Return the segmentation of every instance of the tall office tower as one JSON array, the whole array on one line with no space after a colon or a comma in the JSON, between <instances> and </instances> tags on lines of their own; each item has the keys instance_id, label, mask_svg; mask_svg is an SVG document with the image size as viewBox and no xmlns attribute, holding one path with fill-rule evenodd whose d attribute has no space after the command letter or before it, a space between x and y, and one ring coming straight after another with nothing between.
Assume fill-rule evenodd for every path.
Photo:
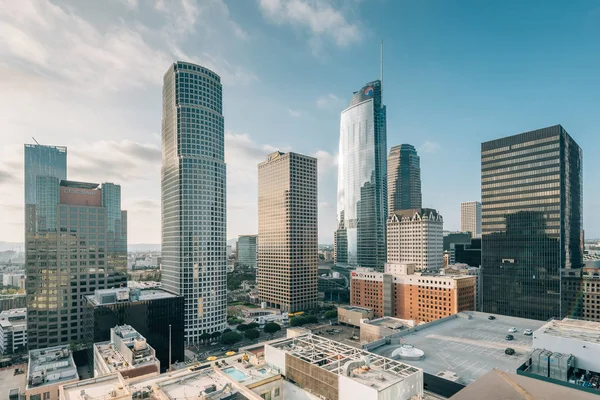
<instances>
[{"instance_id":1,"label":"tall office tower","mask_svg":"<svg viewBox=\"0 0 600 400\"><path fill-rule=\"evenodd\" d=\"M481 144L482 208L482 245L483 311L531 319L546 320L552 317L560 318L578 313L577 292L580 288L583 257L582 213L583 209L582 150L560 125L550 127L486 142Z\"/></svg>"},{"instance_id":2,"label":"tall office tower","mask_svg":"<svg viewBox=\"0 0 600 400\"><path fill-rule=\"evenodd\" d=\"M420 158L417 154L416 149L411 144L404 144L393 146L390 150L387 161L388 216L395 211L422 208L422 202L420 163Z\"/></svg>"},{"instance_id":3,"label":"tall office tower","mask_svg":"<svg viewBox=\"0 0 600 400\"><path fill-rule=\"evenodd\" d=\"M482 206L480 202L476 201L472 201L470 202L465 202L461 203L461 232L470 232L473 238L481 238L481 223Z\"/></svg>"},{"instance_id":4,"label":"tall office tower","mask_svg":"<svg viewBox=\"0 0 600 400\"><path fill-rule=\"evenodd\" d=\"M292 152L287 153L275 152L268 156L267 160L258 165L258 223L259 227L257 280L260 300L266 302L269 307L275 307L287 312L293 312L309 309L315 306L317 301L318 253L317 159Z\"/></svg>"},{"instance_id":5,"label":"tall office tower","mask_svg":"<svg viewBox=\"0 0 600 400\"><path fill-rule=\"evenodd\" d=\"M257 268L257 243L258 235L238 235L237 250L238 257L237 261L239 266L251 268Z\"/></svg>"},{"instance_id":6,"label":"tall office tower","mask_svg":"<svg viewBox=\"0 0 600 400\"><path fill-rule=\"evenodd\" d=\"M111 207L116 207L103 197L103 190L120 192L120 186L109 183L102 184L68 181L49 176L36 176L36 203L27 207L35 228L26 232L25 244L26 252L28 341L30 349L43 348L60 344L72 344L76 350L84 347L82 316L82 296L95 290L122 286L127 284L127 244L126 213L120 209L120 197L115 201L119 208L114 210L119 216L119 236L111 238L111 232L116 223L111 224L108 215Z\"/></svg>"},{"instance_id":7,"label":"tall office tower","mask_svg":"<svg viewBox=\"0 0 600 400\"><path fill-rule=\"evenodd\" d=\"M224 162L224 119L222 113L222 88L220 76L204 67L184 62L175 62L164 75L163 91L162 142L162 180L161 184L162 210L162 284L164 289L185 297L185 337L187 343L197 343L201 334L222 331L226 326L226 166Z\"/></svg>"},{"instance_id":8,"label":"tall office tower","mask_svg":"<svg viewBox=\"0 0 600 400\"><path fill-rule=\"evenodd\" d=\"M386 153L387 149L386 134L386 108L382 101L382 88L381 81L377 80L367 84L354 94L347 109L341 113L337 200L338 228L335 233L336 261L339 265L369 267L382 270L385 262L385 228L387 216L387 178Z\"/></svg>"},{"instance_id":9,"label":"tall office tower","mask_svg":"<svg viewBox=\"0 0 600 400\"><path fill-rule=\"evenodd\" d=\"M443 266L443 218L435 209L423 209L395 211L388 219L387 226L387 262L395 264L400 263L413 263L418 271L436 271Z\"/></svg>"}]
</instances>

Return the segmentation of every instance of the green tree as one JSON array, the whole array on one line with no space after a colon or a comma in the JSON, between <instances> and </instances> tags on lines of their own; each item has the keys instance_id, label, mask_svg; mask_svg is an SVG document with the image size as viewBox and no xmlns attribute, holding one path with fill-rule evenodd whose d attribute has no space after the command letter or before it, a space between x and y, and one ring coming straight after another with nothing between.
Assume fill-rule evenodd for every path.
<instances>
[{"instance_id":1,"label":"green tree","mask_svg":"<svg viewBox=\"0 0 600 400\"><path fill-rule=\"evenodd\" d=\"M338 313L337 310L329 310L324 313L324 317L328 319L334 319L338 317Z\"/></svg>"},{"instance_id":2,"label":"green tree","mask_svg":"<svg viewBox=\"0 0 600 400\"><path fill-rule=\"evenodd\" d=\"M200 341L205 343L209 340L211 339L211 335L209 333L205 332L204 332L199 336Z\"/></svg>"},{"instance_id":3,"label":"green tree","mask_svg":"<svg viewBox=\"0 0 600 400\"><path fill-rule=\"evenodd\" d=\"M241 332L245 331L249 329L248 325L242 323L238 325L236 329Z\"/></svg>"},{"instance_id":4,"label":"green tree","mask_svg":"<svg viewBox=\"0 0 600 400\"><path fill-rule=\"evenodd\" d=\"M238 332L230 331L231 332L226 332L221 335L221 343L226 345L230 345L235 343L241 340L242 339L242 335Z\"/></svg>"},{"instance_id":5,"label":"green tree","mask_svg":"<svg viewBox=\"0 0 600 400\"><path fill-rule=\"evenodd\" d=\"M212 333L211 336L212 339L217 339L221 336L221 332L216 331Z\"/></svg>"},{"instance_id":6,"label":"green tree","mask_svg":"<svg viewBox=\"0 0 600 400\"><path fill-rule=\"evenodd\" d=\"M273 335L273 334L281 330L281 326L278 324L274 322L268 322L270 323L266 323L263 329L263 330L267 335L268 333L272 339Z\"/></svg>"},{"instance_id":7,"label":"green tree","mask_svg":"<svg viewBox=\"0 0 600 400\"><path fill-rule=\"evenodd\" d=\"M244 333L246 339L251 340L257 339L260 335L259 331L257 329L253 328L251 329L247 329Z\"/></svg>"},{"instance_id":8,"label":"green tree","mask_svg":"<svg viewBox=\"0 0 600 400\"><path fill-rule=\"evenodd\" d=\"M247 324L248 329L258 328L259 326L259 324L255 322L250 322L252 323Z\"/></svg>"},{"instance_id":9,"label":"green tree","mask_svg":"<svg viewBox=\"0 0 600 400\"><path fill-rule=\"evenodd\" d=\"M224 334L228 332L229 332L233 331L229 328L227 328L223 330L222 334Z\"/></svg>"}]
</instances>

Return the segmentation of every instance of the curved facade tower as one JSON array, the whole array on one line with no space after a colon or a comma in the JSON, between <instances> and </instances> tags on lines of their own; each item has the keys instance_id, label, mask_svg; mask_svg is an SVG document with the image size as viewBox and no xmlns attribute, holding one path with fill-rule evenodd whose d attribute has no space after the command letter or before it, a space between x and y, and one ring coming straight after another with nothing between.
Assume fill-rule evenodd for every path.
<instances>
[{"instance_id":1,"label":"curved facade tower","mask_svg":"<svg viewBox=\"0 0 600 400\"><path fill-rule=\"evenodd\" d=\"M164 289L185 296L185 336L187 344L197 342L201 334L222 331L226 325L226 166L224 162L224 119L222 113L222 85L218 75L204 67L184 62L175 62L164 75L163 92L162 140L162 179L161 186L162 208L162 285Z\"/></svg>"},{"instance_id":2,"label":"curved facade tower","mask_svg":"<svg viewBox=\"0 0 600 400\"><path fill-rule=\"evenodd\" d=\"M387 162L387 170L388 178L387 182L388 198L388 215L396 211L411 209L417 209L422 207L420 159L414 146L406 143L401 145L393 146L390 150Z\"/></svg>"},{"instance_id":3,"label":"curved facade tower","mask_svg":"<svg viewBox=\"0 0 600 400\"><path fill-rule=\"evenodd\" d=\"M381 89L381 81L377 80L368 83L354 94L347 109L341 113L339 154L337 203L338 227L335 233L335 245L336 265L382 268L385 262L385 227L387 215L386 166L386 107L382 104Z\"/></svg>"}]
</instances>

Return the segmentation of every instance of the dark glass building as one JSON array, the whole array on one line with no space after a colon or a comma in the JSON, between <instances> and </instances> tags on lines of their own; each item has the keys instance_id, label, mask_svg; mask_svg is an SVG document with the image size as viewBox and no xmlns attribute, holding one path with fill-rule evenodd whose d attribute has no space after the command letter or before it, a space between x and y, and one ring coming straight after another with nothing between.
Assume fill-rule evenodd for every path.
<instances>
[{"instance_id":1,"label":"dark glass building","mask_svg":"<svg viewBox=\"0 0 600 400\"><path fill-rule=\"evenodd\" d=\"M146 338L148 344L154 348L161 367L161 373L169 369L169 324L171 328L171 339L172 363L184 361L184 298L160 289L139 289L122 288L116 289L97 290L93 295L84 296L84 310L83 327L88 355L88 363L93 362L92 344L110 340L110 329L125 324L129 325Z\"/></svg>"},{"instance_id":2,"label":"dark glass building","mask_svg":"<svg viewBox=\"0 0 600 400\"><path fill-rule=\"evenodd\" d=\"M393 146L390 150L387 161L387 171L388 177L387 181L388 199L388 216L395 211L422 208L422 203L420 157L418 156L415 147L409 144L404 144Z\"/></svg>"},{"instance_id":3,"label":"dark glass building","mask_svg":"<svg viewBox=\"0 0 600 400\"><path fill-rule=\"evenodd\" d=\"M482 204L482 245L483 311L525 318L544 320L554 317L577 316L580 309L579 292L583 262L582 199L582 150L561 125L546 128L486 142L481 144Z\"/></svg>"},{"instance_id":4,"label":"dark glass building","mask_svg":"<svg viewBox=\"0 0 600 400\"><path fill-rule=\"evenodd\" d=\"M452 244L452 247L454 247L454 257L455 263L461 263L466 264L473 267L481 267L481 238L471 239L471 244Z\"/></svg>"},{"instance_id":5,"label":"dark glass building","mask_svg":"<svg viewBox=\"0 0 600 400\"><path fill-rule=\"evenodd\" d=\"M386 128L386 108L382 101L381 81L377 80L367 84L354 94L347 109L341 112L337 199L338 228L335 234L336 264L347 266L358 266L382 269L386 259L385 234L387 214L387 177L386 154L387 149Z\"/></svg>"}]
</instances>

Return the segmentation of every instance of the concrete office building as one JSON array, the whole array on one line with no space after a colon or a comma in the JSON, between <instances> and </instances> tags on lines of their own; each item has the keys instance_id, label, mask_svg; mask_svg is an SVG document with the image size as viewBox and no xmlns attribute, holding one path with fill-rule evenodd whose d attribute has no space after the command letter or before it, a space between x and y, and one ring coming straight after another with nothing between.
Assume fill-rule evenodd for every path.
<instances>
[{"instance_id":1,"label":"concrete office building","mask_svg":"<svg viewBox=\"0 0 600 400\"><path fill-rule=\"evenodd\" d=\"M110 341L94 343L93 348L93 362L94 368L93 373L95 377L111 374L118 371L125 378L133 379L148 375L156 375L160 374L160 363L155 354L155 350L148 344L145 338L129 325L122 325L110 329Z\"/></svg>"},{"instance_id":2,"label":"concrete office building","mask_svg":"<svg viewBox=\"0 0 600 400\"><path fill-rule=\"evenodd\" d=\"M582 277L582 290L583 294L582 305L582 310L581 317L586 320L600 322L600 269L595 267L587 268L589 267L584 267Z\"/></svg>"},{"instance_id":3,"label":"concrete office building","mask_svg":"<svg viewBox=\"0 0 600 400\"><path fill-rule=\"evenodd\" d=\"M237 261L238 265L242 267L253 268L257 268L258 246L257 248L258 235L239 235L238 238L236 250L237 250Z\"/></svg>"},{"instance_id":4,"label":"concrete office building","mask_svg":"<svg viewBox=\"0 0 600 400\"><path fill-rule=\"evenodd\" d=\"M461 231L466 232L470 232L473 238L481 238L481 217L482 207L481 202L475 201L470 202L465 202L461 203Z\"/></svg>"},{"instance_id":5,"label":"concrete office building","mask_svg":"<svg viewBox=\"0 0 600 400\"><path fill-rule=\"evenodd\" d=\"M26 351L27 347L27 312L26 308L21 308L19 309L13 309L0 312L0 355L14 354Z\"/></svg>"},{"instance_id":6,"label":"concrete office building","mask_svg":"<svg viewBox=\"0 0 600 400\"><path fill-rule=\"evenodd\" d=\"M37 176L36 203L27 207L28 219L33 223L27 227L25 247L26 251L28 343L30 349L42 348L59 344L72 344L77 349L83 346L82 315L82 296L95 290L127 285L127 235L127 212L120 209L120 201L114 197L108 198L102 194L105 189L109 192L120 193L120 187L111 183L102 184L69 181L47 176Z\"/></svg>"},{"instance_id":7,"label":"concrete office building","mask_svg":"<svg viewBox=\"0 0 600 400\"><path fill-rule=\"evenodd\" d=\"M481 145L483 308L485 312L542 320L570 315L580 315L579 295L583 262L583 238L582 221L583 211L582 150L561 125L546 128L485 142Z\"/></svg>"},{"instance_id":8,"label":"concrete office building","mask_svg":"<svg viewBox=\"0 0 600 400\"><path fill-rule=\"evenodd\" d=\"M258 165L258 225L259 229L257 282L260 300L266 302L268 307L278 308L289 313L314 307L317 301L318 249L317 159L291 152L287 153L276 152L269 155L268 159Z\"/></svg>"},{"instance_id":9,"label":"concrete office building","mask_svg":"<svg viewBox=\"0 0 600 400\"><path fill-rule=\"evenodd\" d=\"M386 186L387 180L386 155L387 147L386 124L386 108L382 101L382 84L380 80L368 83L353 95L349 105L341 114L339 150L337 201L338 228L335 233L335 261L337 265L370 267L382 270L385 262L385 227L387 216L387 197Z\"/></svg>"},{"instance_id":10,"label":"concrete office building","mask_svg":"<svg viewBox=\"0 0 600 400\"><path fill-rule=\"evenodd\" d=\"M187 343L197 343L201 334L222 331L226 326L226 166L224 160L224 120L222 112L222 89L221 78L213 72L199 65L178 61L169 67L163 78L162 151L161 213L162 217L162 288L185 297L185 339Z\"/></svg>"},{"instance_id":11,"label":"concrete office building","mask_svg":"<svg viewBox=\"0 0 600 400\"><path fill-rule=\"evenodd\" d=\"M409 209L420 209L422 206L420 159L413 145L405 144L401 145L393 146L390 150L387 161L388 216L397 211Z\"/></svg>"},{"instance_id":12,"label":"concrete office building","mask_svg":"<svg viewBox=\"0 0 600 400\"><path fill-rule=\"evenodd\" d=\"M415 264L417 271L429 270L433 271L437 270L443 266L443 217L434 209L413 209L409 210L396 211L388 217L387 228L387 257L388 263L402 263Z\"/></svg>"},{"instance_id":13,"label":"concrete office building","mask_svg":"<svg viewBox=\"0 0 600 400\"><path fill-rule=\"evenodd\" d=\"M26 400L59 400L59 388L63 385L79 381L79 377L72 353L67 345L61 345L48 348L29 351L29 361L27 373Z\"/></svg>"},{"instance_id":14,"label":"concrete office building","mask_svg":"<svg viewBox=\"0 0 600 400\"><path fill-rule=\"evenodd\" d=\"M415 273L415 265L397 266L386 264L386 272L382 273L369 269L359 268L351 273L350 301L352 305L373 309L374 317L390 316L404 320L413 320L418 323L429 322L455 314L461 311L475 310L476 277L472 276L458 275L436 275Z\"/></svg>"}]
</instances>

